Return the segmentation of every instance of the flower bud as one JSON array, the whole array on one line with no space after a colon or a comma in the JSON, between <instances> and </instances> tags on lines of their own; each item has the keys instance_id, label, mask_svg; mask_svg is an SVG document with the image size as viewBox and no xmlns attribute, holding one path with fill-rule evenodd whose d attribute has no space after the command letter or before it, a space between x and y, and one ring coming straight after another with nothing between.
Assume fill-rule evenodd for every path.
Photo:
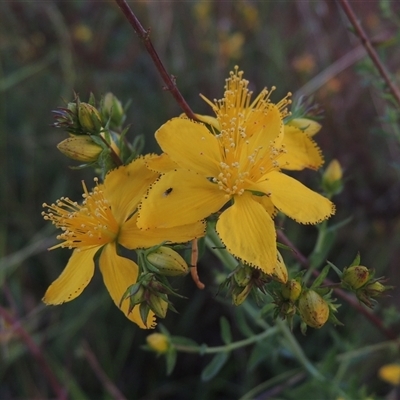
<instances>
[{"instance_id":1,"label":"flower bud","mask_svg":"<svg viewBox=\"0 0 400 400\"><path fill-rule=\"evenodd\" d=\"M135 283L137 284L132 285L121 300L121 302L126 299L129 299L129 312L131 312L134 307L135 306L145 301L145 288L139 283ZM120 305L121 308L121 304Z\"/></svg>"},{"instance_id":2,"label":"flower bud","mask_svg":"<svg viewBox=\"0 0 400 400\"><path fill-rule=\"evenodd\" d=\"M232 298L233 302L236 306L238 306L243 303L251 291L253 286L250 282L247 286L242 289L243 288L238 288L238 290L233 292L232 294Z\"/></svg>"},{"instance_id":3,"label":"flower bud","mask_svg":"<svg viewBox=\"0 0 400 400\"><path fill-rule=\"evenodd\" d=\"M88 136L78 135L80 136L73 136L64 140L57 145L57 147L61 153L70 158L79 161L87 163L90 162L95 162L102 151L101 147L92 141L92 139Z\"/></svg>"},{"instance_id":4,"label":"flower bud","mask_svg":"<svg viewBox=\"0 0 400 400\"><path fill-rule=\"evenodd\" d=\"M343 173L340 163L335 158L329 164L324 173L322 179L322 185L325 192L330 195L334 195L340 193L343 187L342 181L342 177Z\"/></svg>"},{"instance_id":5,"label":"flower bud","mask_svg":"<svg viewBox=\"0 0 400 400\"><path fill-rule=\"evenodd\" d=\"M157 268L162 275L173 276L186 275L189 270L186 262L177 252L170 248L165 246L162 246L153 252L147 255L147 259L151 264Z\"/></svg>"},{"instance_id":6,"label":"flower bud","mask_svg":"<svg viewBox=\"0 0 400 400\"><path fill-rule=\"evenodd\" d=\"M343 175L342 169L340 164L338 160L337 159L333 159L329 164L324 173L323 179L328 182L331 183L341 180Z\"/></svg>"},{"instance_id":7,"label":"flower bud","mask_svg":"<svg viewBox=\"0 0 400 400\"><path fill-rule=\"evenodd\" d=\"M341 278L343 286L348 286L354 290L358 289L368 282L370 276L369 269L364 266L352 266L345 269Z\"/></svg>"},{"instance_id":8,"label":"flower bud","mask_svg":"<svg viewBox=\"0 0 400 400\"><path fill-rule=\"evenodd\" d=\"M391 287L387 287L385 286L381 283L377 281L375 282L369 283L365 288L366 293L371 297L377 297L385 291L389 289L391 289Z\"/></svg>"},{"instance_id":9,"label":"flower bud","mask_svg":"<svg viewBox=\"0 0 400 400\"><path fill-rule=\"evenodd\" d=\"M253 271L251 267L245 265L240 267L236 270L236 271L233 276L234 276L235 281L239 287L246 287L249 283L251 280Z\"/></svg>"},{"instance_id":10,"label":"flower bud","mask_svg":"<svg viewBox=\"0 0 400 400\"><path fill-rule=\"evenodd\" d=\"M284 299L294 302L298 299L301 293L302 289L301 283L294 279L290 279L283 287L281 293Z\"/></svg>"},{"instance_id":11,"label":"flower bud","mask_svg":"<svg viewBox=\"0 0 400 400\"><path fill-rule=\"evenodd\" d=\"M149 347L154 351L160 354L166 353L170 347L170 343L169 339L166 335L159 333L152 333L146 337L146 340Z\"/></svg>"},{"instance_id":12,"label":"flower bud","mask_svg":"<svg viewBox=\"0 0 400 400\"><path fill-rule=\"evenodd\" d=\"M154 294L150 294L149 298L148 298L147 302L150 308L158 318L165 318L168 308L168 303L160 297Z\"/></svg>"},{"instance_id":13,"label":"flower bud","mask_svg":"<svg viewBox=\"0 0 400 400\"><path fill-rule=\"evenodd\" d=\"M101 118L100 114L97 109L88 103L80 102L78 108L78 114L79 122L83 130L93 134L100 133L102 126Z\"/></svg>"},{"instance_id":14,"label":"flower bud","mask_svg":"<svg viewBox=\"0 0 400 400\"><path fill-rule=\"evenodd\" d=\"M114 128L119 127L123 124L125 117L124 110L121 103L116 96L109 92L104 96L102 109L101 110L105 120L109 120L110 118L111 124L111 130L114 126Z\"/></svg>"},{"instance_id":15,"label":"flower bud","mask_svg":"<svg viewBox=\"0 0 400 400\"><path fill-rule=\"evenodd\" d=\"M386 382L394 386L399 386L400 384L400 365L398 364L386 364L381 367L378 372L379 377Z\"/></svg>"},{"instance_id":16,"label":"flower bud","mask_svg":"<svg viewBox=\"0 0 400 400\"><path fill-rule=\"evenodd\" d=\"M307 118L295 118L288 122L288 125L293 126L298 128L310 136L314 136L321 129L322 125L315 121Z\"/></svg>"},{"instance_id":17,"label":"flower bud","mask_svg":"<svg viewBox=\"0 0 400 400\"><path fill-rule=\"evenodd\" d=\"M313 328L319 329L325 324L329 317L329 307L326 301L316 292L312 290L305 290L301 295L299 299L298 308L301 319L309 326Z\"/></svg>"}]
</instances>

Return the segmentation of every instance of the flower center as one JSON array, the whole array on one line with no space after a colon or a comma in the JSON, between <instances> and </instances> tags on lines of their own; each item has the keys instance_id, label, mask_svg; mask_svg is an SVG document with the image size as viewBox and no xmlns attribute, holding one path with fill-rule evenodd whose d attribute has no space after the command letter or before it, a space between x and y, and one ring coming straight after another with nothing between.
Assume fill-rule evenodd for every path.
<instances>
[{"instance_id":1,"label":"flower center","mask_svg":"<svg viewBox=\"0 0 400 400\"><path fill-rule=\"evenodd\" d=\"M72 201L66 197L61 198L54 204L49 205L44 202L43 207L48 207L47 211L41 213L45 220L50 220L55 226L63 231L57 238L63 242L50 248L52 249L60 247L77 248L100 246L115 241L119 231L119 227L112 213L107 200L103 195L102 186L97 184L97 178L95 178L96 185L92 192L88 192L85 183L82 182L84 192L83 196L84 200L81 205Z\"/></svg>"},{"instance_id":2,"label":"flower center","mask_svg":"<svg viewBox=\"0 0 400 400\"><path fill-rule=\"evenodd\" d=\"M248 88L249 81L243 79L243 71L239 71L236 66L234 71L230 73L230 77L226 81L224 98L213 103L204 97L202 98L211 105L218 119L220 131L216 136L219 141L222 160L219 165L220 171L219 175L213 178L213 182L217 183L220 189L226 192L227 196L242 195L246 189L270 171L279 169L278 159L284 150L281 145L274 142L263 143L260 136L264 136L264 130L268 128L268 114L273 107L277 108L282 119L288 115L287 105L291 103L289 97L290 93L275 105L268 99L276 87L272 87L270 91L264 88L251 104L252 93ZM277 140L281 132L276 131Z\"/></svg>"}]
</instances>

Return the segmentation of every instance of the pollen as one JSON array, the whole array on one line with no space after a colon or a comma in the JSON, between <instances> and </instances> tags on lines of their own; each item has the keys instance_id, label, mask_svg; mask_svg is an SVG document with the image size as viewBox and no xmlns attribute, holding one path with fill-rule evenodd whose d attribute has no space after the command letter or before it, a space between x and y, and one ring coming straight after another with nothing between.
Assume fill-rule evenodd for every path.
<instances>
[{"instance_id":1,"label":"pollen","mask_svg":"<svg viewBox=\"0 0 400 400\"><path fill-rule=\"evenodd\" d=\"M96 185L92 191L88 192L86 185L82 182L84 192L83 195L84 200L80 205L66 197L61 198L51 205L42 204L48 210L42 212L43 218L52 222L58 228L63 232L56 237L63 242L56 245L51 249L60 247L73 248L83 248L95 246L100 246L114 241L118 235L119 227L112 213L108 202L102 190L103 186L98 184L95 178Z\"/></svg>"}]
</instances>

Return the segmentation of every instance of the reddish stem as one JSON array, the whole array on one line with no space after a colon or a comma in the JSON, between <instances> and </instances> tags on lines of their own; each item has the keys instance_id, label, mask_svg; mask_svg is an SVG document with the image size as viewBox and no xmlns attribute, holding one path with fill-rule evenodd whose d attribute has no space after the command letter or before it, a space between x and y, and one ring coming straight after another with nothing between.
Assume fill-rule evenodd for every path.
<instances>
[{"instance_id":1,"label":"reddish stem","mask_svg":"<svg viewBox=\"0 0 400 400\"><path fill-rule=\"evenodd\" d=\"M144 29L140 22L135 15L125 0L115 0L118 5L129 22L145 46L164 82L168 90L169 90L188 118L195 120L197 119L193 112L176 86L175 77L171 76L166 70L157 53L150 39L150 29L148 30Z\"/></svg>"},{"instance_id":2,"label":"reddish stem","mask_svg":"<svg viewBox=\"0 0 400 400\"><path fill-rule=\"evenodd\" d=\"M19 320L15 319L7 310L0 306L0 314L3 319L10 325L12 330L18 334L40 366L40 369L47 378L48 381L52 387L57 399L63 400L67 398L67 393L66 389L61 386L39 347L34 341L29 334L23 327Z\"/></svg>"},{"instance_id":3,"label":"reddish stem","mask_svg":"<svg viewBox=\"0 0 400 400\"><path fill-rule=\"evenodd\" d=\"M339 288L334 288L333 290L336 295L341 298L358 311L362 314L375 326L389 339L392 340L398 339L396 335L391 329L386 328L380 318L362 305L355 297L350 295L341 289ZM278 231L278 237L281 242L290 247L292 251L294 256L300 263L303 267L308 268L310 267L309 261L295 246L283 233L282 231ZM325 279L324 282L325 284L330 286L334 284L331 280ZM313 275L317 276L320 274L319 271L313 271Z\"/></svg>"},{"instance_id":4,"label":"reddish stem","mask_svg":"<svg viewBox=\"0 0 400 400\"><path fill-rule=\"evenodd\" d=\"M347 16L362 44L366 50L372 61L375 65L384 81L385 81L388 87L395 99L400 107L400 91L394 84L390 78L389 73L386 68L381 61L366 33L358 21L356 16L352 8L347 0L339 0L339 3Z\"/></svg>"}]
</instances>

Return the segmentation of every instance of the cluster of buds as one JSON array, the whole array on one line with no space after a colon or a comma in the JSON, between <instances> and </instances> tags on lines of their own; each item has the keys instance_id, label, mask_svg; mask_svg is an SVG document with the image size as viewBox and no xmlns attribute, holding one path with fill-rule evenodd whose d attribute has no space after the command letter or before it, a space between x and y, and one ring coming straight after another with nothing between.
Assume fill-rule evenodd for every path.
<instances>
[{"instance_id":1,"label":"cluster of buds","mask_svg":"<svg viewBox=\"0 0 400 400\"><path fill-rule=\"evenodd\" d=\"M261 289L261 292L265 293L264 288L266 284L270 281L270 277L269 277L260 270L251 267L240 263L236 269L229 275L225 283L229 288L229 293L231 294L233 303L237 306L243 303L250 293L253 293L257 298L257 291Z\"/></svg>"},{"instance_id":2,"label":"cluster of buds","mask_svg":"<svg viewBox=\"0 0 400 400\"><path fill-rule=\"evenodd\" d=\"M121 304L125 299L129 299L129 313L132 311L134 307L139 305L140 316L144 324L146 325L150 309L158 318L165 318L168 309L171 309L176 312L176 311L172 304L168 299L168 295L177 295L169 286L168 284L162 282L152 273L143 273L139 278L137 282L129 287L124 294L121 300Z\"/></svg>"},{"instance_id":3,"label":"cluster of buds","mask_svg":"<svg viewBox=\"0 0 400 400\"><path fill-rule=\"evenodd\" d=\"M188 272L188 266L184 259L174 250L167 246L159 245L144 251L138 251L138 262L142 272L137 282L128 288L121 300L129 299L130 304L129 309L130 313L135 306L139 305L139 309L142 320L145 324L150 310L159 318L165 318L168 308L176 312L171 302L169 301L168 296L172 295L180 297L170 286L165 276L175 276L186 275Z\"/></svg>"},{"instance_id":4,"label":"cluster of buds","mask_svg":"<svg viewBox=\"0 0 400 400\"><path fill-rule=\"evenodd\" d=\"M288 280L285 284L279 283L275 283L268 288L269 293L273 297L275 306L274 318L280 317L289 321L290 326L292 326L294 316L298 315L302 321L301 328L302 332L305 333L307 326L317 329L321 328L329 319L335 324L340 324L334 314L337 310L337 306L333 302L331 298L332 290L319 287L320 282L316 282L309 288L305 287L302 281L302 273L296 277Z\"/></svg>"},{"instance_id":5,"label":"cluster of buds","mask_svg":"<svg viewBox=\"0 0 400 400\"><path fill-rule=\"evenodd\" d=\"M56 121L52 126L63 129L71 136L59 143L57 147L63 154L72 159L85 163L83 166L90 166L96 163L106 167L105 169L108 170L125 162L132 156L133 150L137 153L140 149L127 148L127 143L122 139L127 131L122 125L126 118L125 111L120 101L111 93L107 93L100 101L98 106L96 106L96 100L92 94L88 102L82 102L77 94L74 101L68 103L67 106L53 111Z\"/></svg>"},{"instance_id":6,"label":"cluster of buds","mask_svg":"<svg viewBox=\"0 0 400 400\"><path fill-rule=\"evenodd\" d=\"M385 278L374 278L374 270L368 268L360 265L352 265L344 269L341 278L341 286L345 289L349 290L355 293L360 302L371 308L372 308L376 301L375 298L381 296L384 292L393 288L392 286L385 286L383 283ZM360 258L356 258L356 263Z\"/></svg>"}]
</instances>

